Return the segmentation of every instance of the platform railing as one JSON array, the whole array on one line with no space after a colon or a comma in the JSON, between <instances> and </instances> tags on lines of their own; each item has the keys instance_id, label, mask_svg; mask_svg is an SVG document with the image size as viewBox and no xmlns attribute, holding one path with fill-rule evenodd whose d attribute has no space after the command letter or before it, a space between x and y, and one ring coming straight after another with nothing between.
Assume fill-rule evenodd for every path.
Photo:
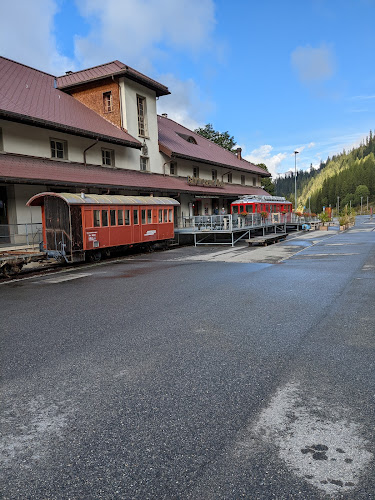
<instances>
[{"instance_id":1,"label":"platform railing","mask_svg":"<svg viewBox=\"0 0 375 500\"><path fill-rule=\"evenodd\" d=\"M218 215L191 216L181 217L176 220L176 229L196 231L231 231L241 229L245 229L257 227L265 227L277 224L283 224L287 223L296 224L302 224L306 222L319 222L318 218L314 216L298 216L293 213L270 213L267 218L262 217L260 213L255 213L244 216L236 214Z\"/></svg>"},{"instance_id":2,"label":"platform railing","mask_svg":"<svg viewBox=\"0 0 375 500\"><path fill-rule=\"evenodd\" d=\"M0 247L19 246L38 246L43 239L42 234L42 223L27 223L23 224L0 224Z\"/></svg>"}]
</instances>

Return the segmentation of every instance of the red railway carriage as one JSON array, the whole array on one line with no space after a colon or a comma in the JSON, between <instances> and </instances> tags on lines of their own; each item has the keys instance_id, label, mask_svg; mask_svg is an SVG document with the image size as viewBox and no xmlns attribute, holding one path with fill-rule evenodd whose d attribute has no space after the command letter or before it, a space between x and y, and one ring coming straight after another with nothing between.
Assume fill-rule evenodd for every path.
<instances>
[{"instance_id":1,"label":"red railway carriage","mask_svg":"<svg viewBox=\"0 0 375 500\"><path fill-rule=\"evenodd\" d=\"M255 213L267 212L270 213L288 213L292 212L292 203L288 201L283 197L273 196L257 196L246 196L242 198L231 203L231 214L239 214L246 212L250 214Z\"/></svg>"},{"instance_id":2,"label":"red railway carriage","mask_svg":"<svg viewBox=\"0 0 375 500\"><path fill-rule=\"evenodd\" d=\"M174 199L162 197L142 197L102 195L91 194L57 193L46 192L34 196L28 201L27 206L41 206L42 211L43 237L44 250L50 255L71 262L81 261L88 257L94 260L100 260L103 251L108 254L112 248L141 244L146 245L156 241L172 239L174 235L174 209L179 203Z\"/></svg>"}]
</instances>

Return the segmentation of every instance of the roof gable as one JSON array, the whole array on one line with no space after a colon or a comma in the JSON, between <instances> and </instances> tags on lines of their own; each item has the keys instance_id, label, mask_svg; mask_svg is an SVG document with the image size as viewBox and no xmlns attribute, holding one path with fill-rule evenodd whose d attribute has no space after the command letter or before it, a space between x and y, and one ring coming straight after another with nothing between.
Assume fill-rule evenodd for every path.
<instances>
[{"instance_id":1,"label":"roof gable","mask_svg":"<svg viewBox=\"0 0 375 500\"><path fill-rule=\"evenodd\" d=\"M71 88L113 76L121 77L125 77L135 81L155 91L157 96L166 95L170 93L167 87L145 75L117 60L90 68L75 72L68 72L64 75L57 77L57 88L67 91Z\"/></svg>"}]
</instances>

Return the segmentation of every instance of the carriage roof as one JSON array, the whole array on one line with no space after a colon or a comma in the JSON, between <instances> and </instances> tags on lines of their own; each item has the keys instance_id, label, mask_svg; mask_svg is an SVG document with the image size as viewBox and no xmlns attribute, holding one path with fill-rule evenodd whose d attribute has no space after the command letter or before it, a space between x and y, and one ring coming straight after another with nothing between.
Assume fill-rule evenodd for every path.
<instances>
[{"instance_id":1,"label":"carriage roof","mask_svg":"<svg viewBox=\"0 0 375 500\"><path fill-rule=\"evenodd\" d=\"M44 197L57 197L62 199L69 205L180 205L180 203L174 199L166 197L140 196L107 195L88 194L66 193L61 193L45 192L33 196L27 203L28 206L40 206L44 204Z\"/></svg>"}]
</instances>

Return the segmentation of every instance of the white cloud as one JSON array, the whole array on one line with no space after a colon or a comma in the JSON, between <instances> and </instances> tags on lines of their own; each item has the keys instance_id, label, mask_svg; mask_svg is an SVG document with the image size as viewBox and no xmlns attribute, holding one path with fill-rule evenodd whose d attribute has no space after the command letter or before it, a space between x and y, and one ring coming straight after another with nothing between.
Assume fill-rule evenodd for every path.
<instances>
[{"instance_id":1,"label":"white cloud","mask_svg":"<svg viewBox=\"0 0 375 500\"><path fill-rule=\"evenodd\" d=\"M332 48L325 45L315 48L309 46L303 47L298 47L291 53L291 62L293 67L297 73L300 80L306 83L320 82L329 79L333 76L335 69L335 60Z\"/></svg>"},{"instance_id":2,"label":"white cloud","mask_svg":"<svg viewBox=\"0 0 375 500\"><path fill-rule=\"evenodd\" d=\"M73 62L58 51L55 37L53 35L53 27L54 17L58 10L56 1L52 0L39 0L35 2L28 0L15 0L3 6L3 14L5 19L5 10L7 22L3 20L0 32L0 53L6 57L47 72L54 74L62 74L67 68L72 69L76 68ZM15 23L17 23L17 29L15 29Z\"/></svg>"},{"instance_id":3,"label":"white cloud","mask_svg":"<svg viewBox=\"0 0 375 500\"><path fill-rule=\"evenodd\" d=\"M314 142L310 142L307 146L308 149L313 148L316 144Z\"/></svg>"},{"instance_id":4,"label":"white cloud","mask_svg":"<svg viewBox=\"0 0 375 500\"><path fill-rule=\"evenodd\" d=\"M163 46L179 50L186 50L191 53L202 52L202 48L213 49L212 33L215 26L214 5L213 0L108 0L104 2L100 0L82 0L77 4L81 14L91 26L91 30L86 37L77 37L75 41L77 58L87 67L101 63L110 59L123 58L125 63L133 65L138 69L145 72L150 71L152 67L151 61L167 57L167 53L163 50Z\"/></svg>"},{"instance_id":5,"label":"white cloud","mask_svg":"<svg viewBox=\"0 0 375 500\"><path fill-rule=\"evenodd\" d=\"M256 149L255 149L248 154L244 156L245 159L255 164L264 163L273 177L276 177L278 169L281 163L288 155L285 153L279 153L272 155L271 154L274 148L270 145L263 145Z\"/></svg>"},{"instance_id":6,"label":"white cloud","mask_svg":"<svg viewBox=\"0 0 375 500\"><path fill-rule=\"evenodd\" d=\"M199 90L195 82L191 79L184 81L179 80L172 75L161 75L162 82L167 85L172 95L161 97L157 103L158 114L167 113L169 118L174 120L192 130L201 126L204 124L204 118L207 112L211 110L212 106L210 102L201 98Z\"/></svg>"}]
</instances>

